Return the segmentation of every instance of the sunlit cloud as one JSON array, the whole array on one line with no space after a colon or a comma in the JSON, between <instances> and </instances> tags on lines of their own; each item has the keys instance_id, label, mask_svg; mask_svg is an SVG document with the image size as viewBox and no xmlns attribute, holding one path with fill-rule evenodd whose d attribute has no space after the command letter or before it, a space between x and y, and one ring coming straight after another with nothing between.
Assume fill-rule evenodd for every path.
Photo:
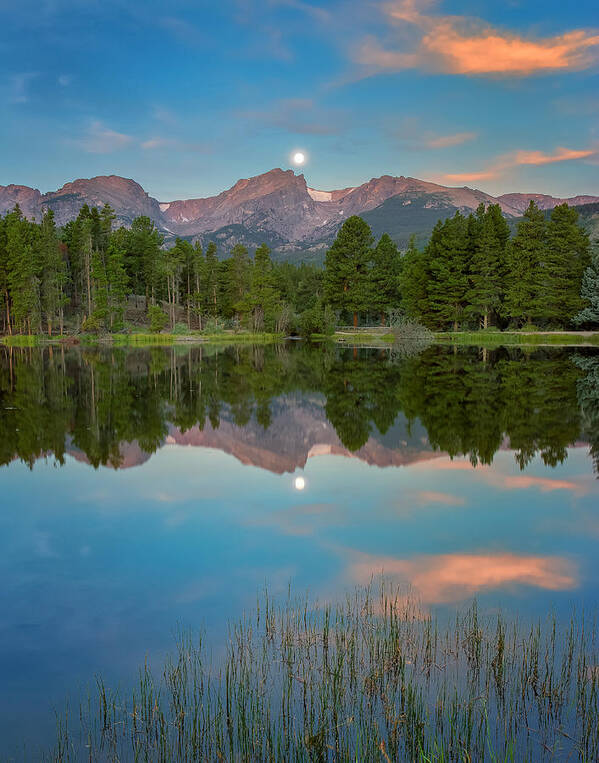
<instances>
[{"instance_id":1,"label":"sunlit cloud","mask_svg":"<svg viewBox=\"0 0 599 763\"><path fill-rule=\"evenodd\" d=\"M498 157L487 167L482 170L462 173L447 173L442 175L441 179L447 182L458 183L465 183L498 178L504 173L518 166L540 166L563 162L582 160L591 160L599 155L597 148L575 149L564 147L557 147L551 154L538 150L517 150Z\"/></svg>"},{"instance_id":2,"label":"sunlit cloud","mask_svg":"<svg viewBox=\"0 0 599 763\"><path fill-rule=\"evenodd\" d=\"M433 503L434 504L440 504L448 506L461 506L465 505L465 500L463 497L442 492L426 490L416 492L414 497L415 501L421 505Z\"/></svg>"},{"instance_id":3,"label":"sunlit cloud","mask_svg":"<svg viewBox=\"0 0 599 763\"><path fill-rule=\"evenodd\" d=\"M102 154L111 153L125 148L133 142L133 138L129 135L115 131L104 125L99 121L94 121L87 130L86 135L77 142L87 153Z\"/></svg>"},{"instance_id":4,"label":"sunlit cloud","mask_svg":"<svg viewBox=\"0 0 599 763\"><path fill-rule=\"evenodd\" d=\"M441 149L458 146L475 140L478 136L477 132L469 131L463 131L446 134L440 134L427 129L418 118L408 117L403 119L389 130L391 135L402 147L425 150L432 149Z\"/></svg>"},{"instance_id":5,"label":"sunlit cloud","mask_svg":"<svg viewBox=\"0 0 599 763\"><path fill-rule=\"evenodd\" d=\"M559 146L553 154L547 154L540 151L520 151L516 152L515 163L521 165L542 165L585 158L593 156L596 152L592 149L580 150L576 150L560 147Z\"/></svg>"},{"instance_id":6,"label":"sunlit cloud","mask_svg":"<svg viewBox=\"0 0 599 763\"><path fill-rule=\"evenodd\" d=\"M579 496L587 494L590 488L586 481L567 480L549 476L543 477L527 474L506 474L499 464L474 466L465 458L452 460L447 456L434 461L434 470L463 471L474 471L479 480L491 487L501 490L518 490L535 489L545 493L557 491L566 491L574 495ZM424 464L414 464L411 469L426 469L431 467Z\"/></svg>"},{"instance_id":7,"label":"sunlit cloud","mask_svg":"<svg viewBox=\"0 0 599 763\"><path fill-rule=\"evenodd\" d=\"M380 557L355 552L356 559L350 565L350 574L353 580L360 584L366 584L374 577L382 573L386 576L411 585L425 604L448 603L463 600L483 591L496 590L508 586L525 585L553 591L572 590L578 586L578 573L573 563L564 557L524 555L509 553L485 554L468 554L464 553L418 556L411 559L399 559L392 557Z\"/></svg>"},{"instance_id":8,"label":"sunlit cloud","mask_svg":"<svg viewBox=\"0 0 599 763\"><path fill-rule=\"evenodd\" d=\"M452 74L492 76L528 76L533 74L567 70L581 70L589 67L599 60L599 35L594 29L578 29L554 36L535 39L499 29L482 20L471 17L435 15L430 13L431 3L412 0L397 0L383 5L383 11L388 21L396 30L398 38L397 46L392 48L384 47L378 39L372 36L365 39L354 54L356 61L372 73L416 69Z\"/></svg>"},{"instance_id":9,"label":"sunlit cloud","mask_svg":"<svg viewBox=\"0 0 599 763\"><path fill-rule=\"evenodd\" d=\"M462 183L475 182L483 180L495 179L499 175L499 171L488 171L465 173L449 173L442 176L446 182L457 183Z\"/></svg>"}]
</instances>

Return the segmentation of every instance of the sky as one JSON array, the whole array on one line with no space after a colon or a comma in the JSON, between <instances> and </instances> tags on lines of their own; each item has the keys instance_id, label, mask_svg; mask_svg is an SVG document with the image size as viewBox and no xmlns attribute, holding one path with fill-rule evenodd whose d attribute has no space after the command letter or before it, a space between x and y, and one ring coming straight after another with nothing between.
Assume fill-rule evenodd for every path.
<instances>
[{"instance_id":1,"label":"sky","mask_svg":"<svg viewBox=\"0 0 599 763\"><path fill-rule=\"evenodd\" d=\"M550 193L554 195L599 194L599 7L595 0L566 3L558 0L270 0L37 0L0 0L0 184L26 184L48 192L76 178L111 173L133 178L160 201L214 195L237 181L279 167L290 168L292 152L302 150L308 159L302 169L310 186L325 190L356 185L383 174L411 176L448 185L476 187L495 195L512 191Z\"/></svg>"}]
</instances>

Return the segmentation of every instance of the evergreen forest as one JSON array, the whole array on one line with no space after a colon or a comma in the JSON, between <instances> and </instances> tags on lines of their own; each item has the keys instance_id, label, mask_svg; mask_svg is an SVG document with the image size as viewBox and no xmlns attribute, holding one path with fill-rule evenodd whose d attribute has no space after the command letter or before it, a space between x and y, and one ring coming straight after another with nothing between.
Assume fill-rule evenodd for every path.
<instances>
[{"instance_id":1,"label":"evergreen forest","mask_svg":"<svg viewBox=\"0 0 599 763\"><path fill-rule=\"evenodd\" d=\"M483 206L467 216L458 211L453 217L437 223L425 248L418 249L413 238L403 253L386 233L376 242L367 223L356 215L346 220L326 254L325 267L273 262L267 245L260 245L252 256L241 243L224 253L211 241L204 251L200 243L178 238L170 247L149 217L136 217L130 228L116 227L113 208L82 207L77 218L58 229L50 209L39 223L25 218L18 207L0 219L0 332L4 334L101 334L146 329L179 333L228 329L309 335L332 332L336 325L386 325L400 314L416 320L433 330L529 328L560 329L599 328L599 259L578 219L578 211L563 204L554 208L549 218L532 202L513 233L498 205Z\"/></svg>"}]
</instances>

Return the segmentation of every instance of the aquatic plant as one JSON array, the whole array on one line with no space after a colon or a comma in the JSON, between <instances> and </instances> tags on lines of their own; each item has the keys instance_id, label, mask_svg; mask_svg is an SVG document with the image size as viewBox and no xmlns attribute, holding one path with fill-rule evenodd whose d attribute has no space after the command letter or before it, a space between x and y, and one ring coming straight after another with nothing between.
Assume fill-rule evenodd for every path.
<instances>
[{"instance_id":1,"label":"aquatic plant","mask_svg":"<svg viewBox=\"0 0 599 763\"><path fill-rule=\"evenodd\" d=\"M140 671L137 687L130 693L113 691L99 679L94 699L82 704L77 712L59 719L54 761L86 760L187 761L479 761L597 760L599 753L599 669L595 623L578 614L562 624L552 617L541 623L510 622L500 615L482 617L475 603L445 623L425 612L414 599L382 580L378 584L358 589L337 605L316 605L305 599L275 603L266 592L257 602L255 610L230 627L225 656L211 655L202 639L182 633L159 678L146 663Z\"/></svg>"}]
</instances>

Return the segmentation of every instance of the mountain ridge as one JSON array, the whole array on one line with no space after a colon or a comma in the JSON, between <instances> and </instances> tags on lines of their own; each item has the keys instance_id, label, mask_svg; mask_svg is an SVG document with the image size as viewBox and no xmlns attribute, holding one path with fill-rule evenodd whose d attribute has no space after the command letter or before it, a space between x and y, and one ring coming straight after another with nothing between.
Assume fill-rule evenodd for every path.
<instances>
[{"instance_id":1,"label":"mountain ridge","mask_svg":"<svg viewBox=\"0 0 599 763\"><path fill-rule=\"evenodd\" d=\"M508 193L496 197L474 188L445 186L411 177L383 175L356 186L325 191L309 187L303 174L276 168L264 173L239 180L231 187L214 196L160 201L152 197L135 180L117 175L103 175L69 181L55 191L42 192L29 186L12 184L0 187L0 214L9 211L18 203L26 217L39 219L46 209L52 209L59 226L75 218L83 204L98 206L108 203L115 209L118 224L128 226L134 218L143 215L150 217L167 237L181 236L202 241L215 240L226 248L236 243L247 243L253 249L260 238L272 243L284 259L293 251L319 250L333 238L344 219L357 213L377 222L372 228L389 227L397 232L392 236L402 245L411 226L417 235L426 236L438 218L446 217L458 210L467 213L481 204L499 203L507 218L519 218L532 198L544 211L564 202L574 205L598 203L599 196L583 195L567 198L554 197L547 194Z\"/></svg>"}]
</instances>

